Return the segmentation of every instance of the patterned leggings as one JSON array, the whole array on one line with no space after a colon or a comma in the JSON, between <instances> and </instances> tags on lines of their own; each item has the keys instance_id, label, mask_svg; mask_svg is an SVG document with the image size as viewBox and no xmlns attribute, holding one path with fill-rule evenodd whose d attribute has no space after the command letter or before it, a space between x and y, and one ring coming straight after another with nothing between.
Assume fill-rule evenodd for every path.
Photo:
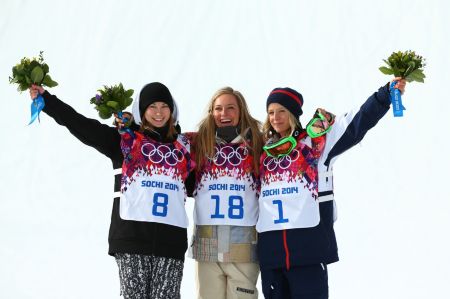
<instances>
[{"instance_id":1,"label":"patterned leggings","mask_svg":"<svg viewBox=\"0 0 450 299\"><path fill-rule=\"evenodd\" d=\"M119 268L119 272L121 288L121 295L126 299L145 299L150 298L159 299L174 298L176 299L180 298L180 289L184 262L177 259L137 254L116 253L115 258Z\"/></svg>"}]
</instances>

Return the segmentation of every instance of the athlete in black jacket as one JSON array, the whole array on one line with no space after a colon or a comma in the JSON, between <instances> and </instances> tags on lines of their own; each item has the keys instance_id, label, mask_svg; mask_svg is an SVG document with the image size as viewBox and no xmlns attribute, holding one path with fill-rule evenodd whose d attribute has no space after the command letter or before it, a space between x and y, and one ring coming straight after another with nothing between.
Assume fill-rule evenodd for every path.
<instances>
[{"instance_id":1,"label":"athlete in black jacket","mask_svg":"<svg viewBox=\"0 0 450 299\"><path fill-rule=\"evenodd\" d=\"M187 229L176 226L161 223L125 220L121 219L119 211L120 203L121 168L124 159L120 144L121 136L116 128L105 125L94 119L88 118L76 112L73 108L45 90L41 87L33 86L30 90L31 97L35 98L39 92L45 100L44 112L50 116L60 125L64 126L78 139L85 144L94 148L101 153L111 159L113 169L115 174L114 189L115 194L108 240L109 244L109 254L116 257L125 255L141 255L166 258L178 261L181 266L181 272L178 277L169 277L179 286L171 296L179 296L179 289L185 253L187 249ZM165 128L155 128L155 130L145 130L143 134L157 142L167 143L172 142L177 138L167 138ZM127 285L124 271L120 269L122 265L118 261L121 277L121 291L125 298L135 296L139 291L137 285ZM152 83L145 86L143 90L147 87L161 89L173 100L168 89L160 83ZM121 262L126 263L134 268L141 267L128 256ZM169 296L170 293L155 295L154 290L145 290L150 298ZM165 285L159 281L159 285Z\"/></svg>"}]
</instances>

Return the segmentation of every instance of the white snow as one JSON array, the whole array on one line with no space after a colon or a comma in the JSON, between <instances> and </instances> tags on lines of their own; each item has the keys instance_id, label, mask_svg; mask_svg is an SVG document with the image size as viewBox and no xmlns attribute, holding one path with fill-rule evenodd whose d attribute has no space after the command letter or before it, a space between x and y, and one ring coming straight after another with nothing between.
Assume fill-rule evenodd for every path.
<instances>
[{"instance_id":1,"label":"white snow","mask_svg":"<svg viewBox=\"0 0 450 299\"><path fill-rule=\"evenodd\" d=\"M254 117L264 120L266 98L271 88L289 86L301 92L305 100L303 122L307 121L318 106L339 114L361 103L389 79L378 70L383 60L396 50L414 50L427 59L425 84L411 83L402 101L406 109L404 118L393 118L391 110L366 137L361 145L342 155L335 164L335 191L339 212L336 230L341 261L329 266L330 298L443 298L448 291L450 239L450 194L446 181L449 166L448 115L450 109L448 97L450 37L449 2L444 0L412 1L359 1L353 0L331 1L201 1L101 1L97 0L57 1L2 0L0 4L0 79L2 118L0 201L0 298L119 298L118 270L113 258L107 255L107 240L112 204L112 170L109 159L78 141L65 129L43 113L40 124L28 126L30 101L27 92L20 94L7 82L12 66L25 56L37 56L42 49L52 76L60 85L51 91L87 117L98 118L89 100L102 85L122 82L126 88L140 89L143 84L154 81L166 83L179 103L182 130L192 131L203 116L209 99L218 88L228 85L244 93ZM195 269L193 260L186 258L182 289L182 298L195 298ZM191 216L194 200L188 199L187 207Z\"/></svg>"}]
</instances>

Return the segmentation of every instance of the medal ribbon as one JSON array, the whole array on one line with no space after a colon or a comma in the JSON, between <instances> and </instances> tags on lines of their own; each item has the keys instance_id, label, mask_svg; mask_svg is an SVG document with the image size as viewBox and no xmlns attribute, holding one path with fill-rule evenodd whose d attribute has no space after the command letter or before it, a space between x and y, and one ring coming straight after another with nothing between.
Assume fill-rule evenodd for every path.
<instances>
[{"instance_id":1,"label":"medal ribbon","mask_svg":"<svg viewBox=\"0 0 450 299\"><path fill-rule=\"evenodd\" d=\"M43 97L40 95L39 95L32 101L31 106L31 119L28 125L32 124L36 119L37 118L40 123L39 115L42 110L45 106L45 103Z\"/></svg>"},{"instance_id":2,"label":"medal ribbon","mask_svg":"<svg viewBox=\"0 0 450 299\"><path fill-rule=\"evenodd\" d=\"M402 105L400 89L394 88L395 84L396 86L397 81L393 81L390 85L390 97L392 104L394 117L403 117L403 110L406 110L404 106Z\"/></svg>"}]
</instances>

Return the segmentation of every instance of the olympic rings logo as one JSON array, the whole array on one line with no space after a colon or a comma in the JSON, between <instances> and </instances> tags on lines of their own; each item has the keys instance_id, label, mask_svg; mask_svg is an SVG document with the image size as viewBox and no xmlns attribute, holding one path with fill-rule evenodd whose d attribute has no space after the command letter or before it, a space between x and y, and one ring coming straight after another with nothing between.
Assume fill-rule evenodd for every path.
<instances>
[{"instance_id":1,"label":"olympic rings logo","mask_svg":"<svg viewBox=\"0 0 450 299\"><path fill-rule=\"evenodd\" d=\"M263 166L269 171L273 171L274 170L278 167L284 170L290 167L291 164L296 161L300 157L300 153L297 149L293 149L290 155L283 156L279 158L267 156L264 160L263 162Z\"/></svg>"},{"instance_id":2,"label":"olympic rings logo","mask_svg":"<svg viewBox=\"0 0 450 299\"><path fill-rule=\"evenodd\" d=\"M174 166L178 163L183 162L184 156L181 150L174 148L172 151L169 146L165 145L160 145L156 146L150 143L147 143L141 146L141 153L148 158L151 162L156 163L161 163L164 159L164 162L170 166Z\"/></svg>"},{"instance_id":3,"label":"olympic rings logo","mask_svg":"<svg viewBox=\"0 0 450 299\"><path fill-rule=\"evenodd\" d=\"M231 146L227 145L228 146L219 147L215 146L215 154L213 158L211 159L214 163L215 165L220 166L221 166L228 162L230 164L235 167L241 164L242 161L245 160L248 155L248 150L246 147L240 146L239 147L235 149Z\"/></svg>"}]
</instances>

